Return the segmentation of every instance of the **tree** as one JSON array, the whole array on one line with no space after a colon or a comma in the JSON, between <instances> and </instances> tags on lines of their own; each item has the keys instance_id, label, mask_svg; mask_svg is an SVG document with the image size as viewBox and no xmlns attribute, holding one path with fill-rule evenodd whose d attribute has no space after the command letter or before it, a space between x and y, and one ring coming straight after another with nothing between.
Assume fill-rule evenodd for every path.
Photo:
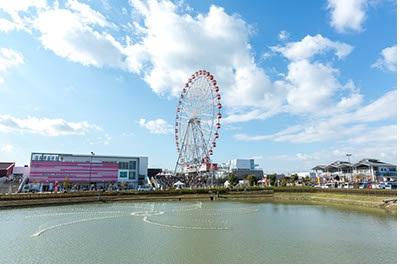
<instances>
[{"instance_id":1,"label":"tree","mask_svg":"<svg viewBox=\"0 0 400 266\"><path fill-rule=\"evenodd\" d=\"M231 172L228 176L227 180L228 180L231 186L235 186L236 185L238 180L236 175L235 175L232 173Z\"/></svg>"},{"instance_id":2,"label":"tree","mask_svg":"<svg viewBox=\"0 0 400 266\"><path fill-rule=\"evenodd\" d=\"M310 186L312 182L311 183L311 178L308 176L307 175L304 179L304 185L309 186Z\"/></svg>"},{"instance_id":3,"label":"tree","mask_svg":"<svg viewBox=\"0 0 400 266\"><path fill-rule=\"evenodd\" d=\"M289 178L289 182L293 184L294 183L299 180L299 178L297 174L292 174Z\"/></svg>"},{"instance_id":4,"label":"tree","mask_svg":"<svg viewBox=\"0 0 400 266\"><path fill-rule=\"evenodd\" d=\"M249 182L250 186L254 186L257 182L257 180L256 176L252 175L247 175L246 178L247 181Z\"/></svg>"},{"instance_id":5,"label":"tree","mask_svg":"<svg viewBox=\"0 0 400 266\"><path fill-rule=\"evenodd\" d=\"M284 176L284 177L280 179L280 186L286 187L288 182L288 177Z\"/></svg>"},{"instance_id":6,"label":"tree","mask_svg":"<svg viewBox=\"0 0 400 266\"><path fill-rule=\"evenodd\" d=\"M274 186L278 185L276 183L277 179L277 175L275 172L274 174L268 175L267 174L267 179L271 180L270 181L270 185Z\"/></svg>"}]
</instances>

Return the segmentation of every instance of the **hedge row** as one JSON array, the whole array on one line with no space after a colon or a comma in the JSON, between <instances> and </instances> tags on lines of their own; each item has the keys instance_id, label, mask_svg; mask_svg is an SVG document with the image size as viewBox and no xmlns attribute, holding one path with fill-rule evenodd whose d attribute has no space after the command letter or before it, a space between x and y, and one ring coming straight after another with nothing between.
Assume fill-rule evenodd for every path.
<instances>
[{"instance_id":1,"label":"hedge row","mask_svg":"<svg viewBox=\"0 0 400 266\"><path fill-rule=\"evenodd\" d=\"M178 190L174 189L168 190L146 191L137 191L133 190L127 191L108 191L104 192L92 191L80 192L58 193L30 193L8 194L0 194L0 201L11 200L45 199L48 198L61 198L84 197L92 197L100 195L105 196L118 196L141 195L168 195L199 194L203 194L216 193L223 194L231 192L242 192L263 191L272 193L273 192L286 192L309 193L317 193L315 192L328 193L353 194L380 195L384 195L397 196L397 190L367 189L325 189L309 187L254 187L234 188L230 189L221 187L220 188L206 189L184 189Z\"/></svg>"},{"instance_id":2,"label":"hedge row","mask_svg":"<svg viewBox=\"0 0 400 266\"><path fill-rule=\"evenodd\" d=\"M323 193L330 193L351 194L357 194L378 195L397 195L397 190L375 189L338 189L340 188L325 189L310 187L272 187L274 188L269 188L271 189L275 192L295 192L314 193L318 192Z\"/></svg>"}]
</instances>

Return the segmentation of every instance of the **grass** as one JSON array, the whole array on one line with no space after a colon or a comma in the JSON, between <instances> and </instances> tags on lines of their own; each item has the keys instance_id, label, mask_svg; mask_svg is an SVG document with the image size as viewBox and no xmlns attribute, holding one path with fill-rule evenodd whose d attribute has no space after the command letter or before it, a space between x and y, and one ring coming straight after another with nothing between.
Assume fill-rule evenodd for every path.
<instances>
[{"instance_id":1,"label":"grass","mask_svg":"<svg viewBox=\"0 0 400 266\"><path fill-rule=\"evenodd\" d=\"M375 194L347 194L330 192L330 193L319 192L313 193L307 193L285 192L275 192L273 198L278 201L280 200L287 201L306 202L322 204L348 206L359 206L371 208L379 208L387 210L396 213L397 211L397 204L384 204L383 200L390 198L398 198L395 194L390 196L383 194L379 195Z\"/></svg>"}]
</instances>

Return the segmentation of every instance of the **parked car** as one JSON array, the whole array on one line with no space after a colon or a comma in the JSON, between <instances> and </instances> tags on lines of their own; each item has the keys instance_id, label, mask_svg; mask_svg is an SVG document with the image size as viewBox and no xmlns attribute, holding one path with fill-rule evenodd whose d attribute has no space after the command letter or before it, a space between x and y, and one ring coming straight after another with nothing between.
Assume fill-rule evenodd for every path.
<instances>
[{"instance_id":1,"label":"parked car","mask_svg":"<svg viewBox=\"0 0 400 266\"><path fill-rule=\"evenodd\" d=\"M139 186L138 189L138 191L150 191L153 189L151 187L143 186Z\"/></svg>"},{"instance_id":2,"label":"parked car","mask_svg":"<svg viewBox=\"0 0 400 266\"><path fill-rule=\"evenodd\" d=\"M347 189L352 189L353 188L353 184L349 183L344 183L343 185L342 183L342 188Z\"/></svg>"},{"instance_id":3,"label":"parked car","mask_svg":"<svg viewBox=\"0 0 400 266\"><path fill-rule=\"evenodd\" d=\"M372 187L372 183L370 182L363 182L359 183L359 188L362 189L371 189Z\"/></svg>"},{"instance_id":4,"label":"parked car","mask_svg":"<svg viewBox=\"0 0 400 266\"><path fill-rule=\"evenodd\" d=\"M382 189L397 189L397 182L382 182L379 184L379 188Z\"/></svg>"}]
</instances>

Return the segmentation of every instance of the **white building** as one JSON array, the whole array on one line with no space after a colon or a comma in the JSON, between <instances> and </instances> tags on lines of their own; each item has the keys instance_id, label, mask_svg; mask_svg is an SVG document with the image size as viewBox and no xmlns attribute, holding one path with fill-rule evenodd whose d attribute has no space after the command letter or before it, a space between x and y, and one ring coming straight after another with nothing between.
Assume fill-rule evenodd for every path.
<instances>
[{"instance_id":1,"label":"white building","mask_svg":"<svg viewBox=\"0 0 400 266\"><path fill-rule=\"evenodd\" d=\"M357 179L375 181L390 181L397 180L397 169L396 165L388 163L383 162L376 159L364 159L354 164L344 161L336 161L328 165L320 165L316 166L312 169L315 174L320 180L322 182L326 182L331 180L342 181L353 181Z\"/></svg>"},{"instance_id":2,"label":"white building","mask_svg":"<svg viewBox=\"0 0 400 266\"><path fill-rule=\"evenodd\" d=\"M255 165L254 160L255 159L234 159L229 161L229 170L255 170L255 167L259 165Z\"/></svg>"},{"instance_id":3,"label":"white building","mask_svg":"<svg viewBox=\"0 0 400 266\"><path fill-rule=\"evenodd\" d=\"M258 180L263 178L264 174L262 169L258 168L258 164L254 164L254 159L234 159L229 161L227 165L228 171L228 173L232 173L238 177L240 179L242 179L249 175L253 175L257 177Z\"/></svg>"}]
</instances>

